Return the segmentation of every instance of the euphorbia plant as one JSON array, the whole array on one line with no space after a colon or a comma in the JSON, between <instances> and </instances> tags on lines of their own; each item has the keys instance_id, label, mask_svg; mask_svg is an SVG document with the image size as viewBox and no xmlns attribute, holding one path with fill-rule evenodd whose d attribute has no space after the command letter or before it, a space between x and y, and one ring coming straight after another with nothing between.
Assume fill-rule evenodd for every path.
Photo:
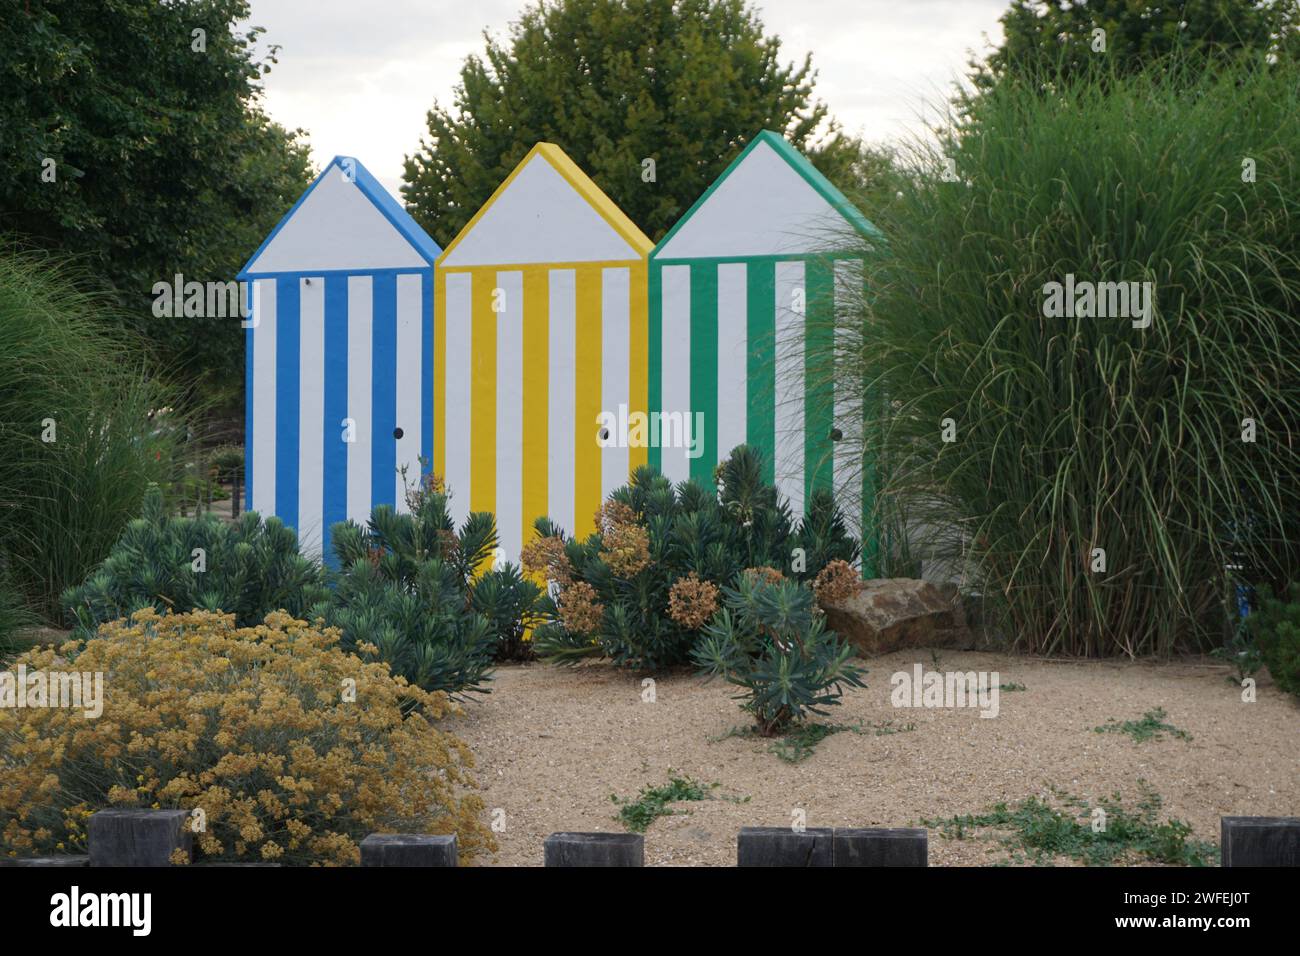
<instances>
[{"instance_id":1,"label":"euphorbia plant","mask_svg":"<svg viewBox=\"0 0 1300 956\"><path fill-rule=\"evenodd\" d=\"M813 592L791 580L773 580L748 571L738 576L735 587L722 588L725 605L712 619L692 653L693 661L710 677L720 677L741 688L742 708L753 715L757 732L763 736L779 736L810 713L826 716L825 707L838 704L845 687L863 687L865 670L850 661L853 649L825 628L823 616L815 611Z\"/></svg>"}]
</instances>

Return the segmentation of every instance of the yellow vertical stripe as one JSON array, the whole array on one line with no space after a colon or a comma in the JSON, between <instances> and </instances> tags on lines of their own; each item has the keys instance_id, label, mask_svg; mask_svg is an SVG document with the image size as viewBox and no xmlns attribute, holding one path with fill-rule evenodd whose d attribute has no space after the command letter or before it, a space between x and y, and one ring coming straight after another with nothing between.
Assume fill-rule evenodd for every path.
<instances>
[{"instance_id":1,"label":"yellow vertical stripe","mask_svg":"<svg viewBox=\"0 0 1300 956\"><path fill-rule=\"evenodd\" d=\"M630 347L629 352L629 418L632 412L648 412L648 291L647 264L644 259L631 265L629 286L630 292L629 317ZM634 445L629 448L629 473L648 462L648 446L643 444L639 446ZM647 422L646 434L648 443L649 428Z\"/></svg>"},{"instance_id":2,"label":"yellow vertical stripe","mask_svg":"<svg viewBox=\"0 0 1300 956\"><path fill-rule=\"evenodd\" d=\"M471 342L472 365L470 435L470 510L495 512L496 471L497 371L497 314L492 310L493 292L497 286L496 269L475 269L472 273L471 306L472 337Z\"/></svg>"},{"instance_id":3,"label":"yellow vertical stripe","mask_svg":"<svg viewBox=\"0 0 1300 956\"><path fill-rule=\"evenodd\" d=\"M446 302L446 277L440 274L435 277L434 296L434 329L433 408L429 411L433 416L433 472L446 480L446 417L447 413L446 390L446 353L447 331Z\"/></svg>"},{"instance_id":4,"label":"yellow vertical stripe","mask_svg":"<svg viewBox=\"0 0 1300 956\"><path fill-rule=\"evenodd\" d=\"M521 541L526 545L534 536L533 525L537 517L546 515L548 508L549 434L549 266L530 266L523 269L523 401L522 534Z\"/></svg>"},{"instance_id":5,"label":"yellow vertical stripe","mask_svg":"<svg viewBox=\"0 0 1300 956\"><path fill-rule=\"evenodd\" d=\"M582 539L594 531L594 516L601 503L601 449L598 443L598 418L601 411L602 371L602 271L600 267L583 266L576 269L575 380L575 450L574 455L575 535Z\"/></svg>"}]
</instances>

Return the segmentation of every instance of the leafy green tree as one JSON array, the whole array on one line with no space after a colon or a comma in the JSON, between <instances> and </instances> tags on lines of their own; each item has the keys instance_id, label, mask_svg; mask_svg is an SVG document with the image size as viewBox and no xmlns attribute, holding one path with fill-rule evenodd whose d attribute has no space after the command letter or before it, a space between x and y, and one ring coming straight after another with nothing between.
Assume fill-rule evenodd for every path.
<instances>
[{"instance_id":1,"label":"leafy green tree","mask_svg":"<svg viewBox=\"0 0 1300 956\"><path fill-rule=\"evenodd\" d=\"M832 179L842 182L860 156L859 144L828 121L827 107L812 96L815 77L809 56L800 64L781 65L779 38L766 35L756 13L742 0L560 0L527 7L504 44L487 36L485 53L466 59L451 109L436 103L428 115L428 136L406 161L403 194L415 218L443 244L449 242L537 141L556 142L651 238L658 239L684 213L755 133L767 127L782 133ZM645 160L654 160L654 180L643 178ZM825 124L827 134L819 146L814 134Z\"/></svg>"},{"instance_id":2,"label":"leafy green tree","mask_svg":"<svg viewBox=\"0 0 1300 956\"><path fill-rule=\"evenodd\" d=\"M298 135L271 122L259 107L260 83L275 56L259 59L253 48L262 28L235 29L250 14L247 0L187 0L171 3L142 0L34 0L11 5L0 21L0 226L44 247L79 254L163 358L191 373L210 372L210 381L240 382L243 367L237 318L154 318L152 286L179 273L198 281L228 281L304 187L310 174L307 148Z\"/></svg>"},{"instance_id":3,"label":"leafy green tree","mask_svg":"<svg viewBox=\"0 0 1300 956\"><path fill-rule=\"evenodd\" d=\"M1297 29L1300 24L1300 5L1294 0L1186 0L1156 3L1139 0L1014 0L1001 18L1005 41L983 62L973 62L974 73L971 78L977 90L985 90L1009 74L1024 76L1046 73L1065 81L1100 64L1094 30L1105 30L1105 67L1121 74L1141 71L1157 60L1175 54L1187 58L1220 61L1246 56L1295 56L1298 50Z\"/></svg>"}]
</instances>

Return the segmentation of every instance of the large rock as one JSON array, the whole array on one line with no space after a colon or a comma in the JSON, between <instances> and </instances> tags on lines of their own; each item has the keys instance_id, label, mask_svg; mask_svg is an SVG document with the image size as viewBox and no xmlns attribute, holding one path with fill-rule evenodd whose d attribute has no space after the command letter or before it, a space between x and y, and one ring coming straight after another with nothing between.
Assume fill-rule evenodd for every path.
<instances>
[{"instance_id":1,"label":"large rock","mask_svg":"<svg viewBox=\"0 0 1300 956\"><path fill-rule=\"evenodd\" d=\"M857 594L824 608L828 626L852 645L863 656L876 655L913 647L939 647L963 645L971 641L963 606L956 585L938 584L916 579L897 578L868 580Z\"/></svg>"}]
</instances>

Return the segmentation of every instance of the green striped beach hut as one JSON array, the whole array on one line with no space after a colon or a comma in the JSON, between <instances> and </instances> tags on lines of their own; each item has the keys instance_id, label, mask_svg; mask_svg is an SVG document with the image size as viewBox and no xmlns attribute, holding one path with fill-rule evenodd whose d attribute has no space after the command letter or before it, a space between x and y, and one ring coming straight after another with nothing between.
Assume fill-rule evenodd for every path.
<instances>
[{"instance_id":1,"label":"green striped beach hut","mask_svg":"<svg viewBox=\"0 0 1300 956\"><path fill-rule=\"evenodd\" d=\"M763 451L769 474L798 520L813 489L824 486L836 492L837 501L854 504L849 520L857 535L870 502L869 470L851 459L861 454L861 443L843 441L845 435L861 435L860 415L826 386L808 381L810 363L824 360L833 352L832 310L861 293L863 238L881 240L880 233L811 163L776 132L761 131L654 249L649 260L649 409L660 412L660 422L687 422L687 441L664 440L681 436L682 428L660 427L648 460L675 482L692 478L711 485L715 466L742 442Z\"/></svg>"}]
</instances>

